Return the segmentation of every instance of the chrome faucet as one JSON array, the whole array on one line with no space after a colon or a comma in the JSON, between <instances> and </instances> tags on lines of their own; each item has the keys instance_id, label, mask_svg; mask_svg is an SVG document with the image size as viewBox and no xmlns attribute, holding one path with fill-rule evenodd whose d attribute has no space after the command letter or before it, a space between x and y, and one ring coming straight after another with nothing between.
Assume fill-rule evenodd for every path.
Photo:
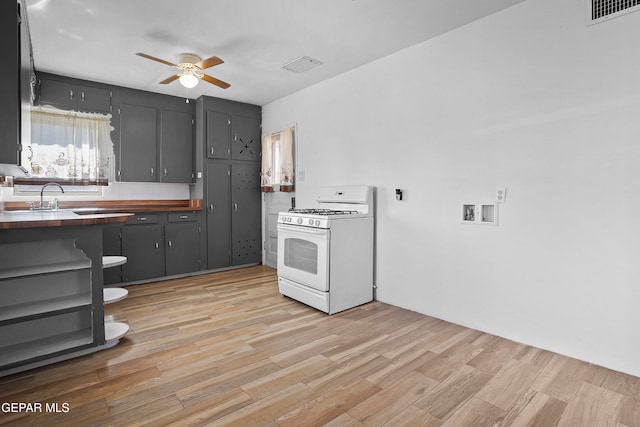
<instances>
[{"instance_id":1,"label":"chrome faucet","mask_svg":"<svg viewBox=\"0 0 640 427\"><path fill-rule=\"evenodd\" d=\"M58 187L64 194L64 190L63 187L59 184L54 182L51 182L44 184L41 190L40 195L40 204L38 208L35 209L42 210L57 210L58 206L57 199L53 206L52 207L50 202L46 208L44 205L43 197L45 188L52 185Z\"/></svg>"}]
</instances>

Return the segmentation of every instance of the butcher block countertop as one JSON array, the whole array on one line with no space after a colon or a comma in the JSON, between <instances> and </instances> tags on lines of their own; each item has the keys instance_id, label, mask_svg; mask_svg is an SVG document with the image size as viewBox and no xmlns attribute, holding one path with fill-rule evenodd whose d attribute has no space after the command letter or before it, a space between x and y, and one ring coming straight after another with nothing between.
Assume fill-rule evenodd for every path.
<instances>
[{"instance_id":1,"label":"butcher block countertop","mask_svg":"<svg viewBox=\"0 0 640 427\"><path fill-rule=\"evenodd\" d=\"M105 201L60 201L60 209L56 211L49 210L37 211L29 211L24 202L5 202L3 208L0 212L0 229L28 228L41 227L52 227L72 225L96 225L123 222L127 222L135 213L154 212L192 211L202 210L202 199L192 200L127 200Z\"/></svg>"}]
</instances>

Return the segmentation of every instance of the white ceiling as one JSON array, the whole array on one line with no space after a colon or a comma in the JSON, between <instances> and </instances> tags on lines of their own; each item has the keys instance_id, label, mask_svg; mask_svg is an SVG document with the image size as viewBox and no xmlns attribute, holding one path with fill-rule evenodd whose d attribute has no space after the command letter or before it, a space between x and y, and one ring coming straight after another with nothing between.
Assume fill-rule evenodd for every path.
<instances>
[{"instance_id":1,"label":"white ceiling","mask_svg":"<svg viewBox=\"0 0 640 427\"><path fill-rule=\"evenodd\" d=\"M170 0L26 0L33 47L36 70L150 91L193 98L205 95L262 105L319 82L519 3L524 0ZM157 83L177 72L175 68L136 56L135 52L143 52L175 63L179 53L190 52L205 58L216 55L226 62L209 69L207 73L232 85L225 90L202 81L194 88L187 91L178 81L163 86ZM280 68L284 63L304 55L323 61L322 65L304 73L296 73Z\"/></svg>"}]
</instances>

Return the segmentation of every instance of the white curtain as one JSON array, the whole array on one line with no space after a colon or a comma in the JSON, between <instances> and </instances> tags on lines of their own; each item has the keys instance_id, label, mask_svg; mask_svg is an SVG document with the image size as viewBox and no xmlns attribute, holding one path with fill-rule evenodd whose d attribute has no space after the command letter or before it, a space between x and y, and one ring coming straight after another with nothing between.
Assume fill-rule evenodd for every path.
<instances>
[{"instance_id":1,"label":"white curtain","mask_svg":"<svg viewBox=\"0 0 640 427\"><path fill-rule=\"evenodd\" d=\"M49 178L94 180L103 179L113 180L115 175L115 162L113 144L110 137L110 133L113 129L110 124L111 115L91 114L59 110L51 108L36 108L31 111L31 144L23 148L22 156L23 166L28 169L32 176Z\"/></svg>"},{"instance_id":2,"label":"white curtain","mask_svg":"<svg viewBox=\"0 0 640 427\"><path fill-rule=\"evenodd\" d=\"M277 132L263 135L262 150L262 160L261 181L262 191L266 192L279 191L290 192L294 190L294 128L290 127Z\"/></svg>"}]
</instances>

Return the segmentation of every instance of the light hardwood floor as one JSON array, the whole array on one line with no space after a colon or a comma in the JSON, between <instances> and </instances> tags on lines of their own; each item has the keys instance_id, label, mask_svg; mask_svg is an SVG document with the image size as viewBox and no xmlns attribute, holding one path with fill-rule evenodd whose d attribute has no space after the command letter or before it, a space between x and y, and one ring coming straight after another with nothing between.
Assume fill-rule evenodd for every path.
<instances>
[{"instance_id":1,"label":"light hardwood floor","mask_svg":"<svg viewBox=\"0 0 640 427\"><path fill-rule=\"evenodd\" d=\"M129 298L106 307L107 314L130 325L131 331L116 347L102 352L0 379L0 402L43 403L69 404L68 413L13 414L0 412L0 424L62 426L207 425L268 426L503 426L640 426L640 379L379 302L368 304L331 316L279 295L274 269L257 267L129 287Z\"/></svg>"}]
</instances>

